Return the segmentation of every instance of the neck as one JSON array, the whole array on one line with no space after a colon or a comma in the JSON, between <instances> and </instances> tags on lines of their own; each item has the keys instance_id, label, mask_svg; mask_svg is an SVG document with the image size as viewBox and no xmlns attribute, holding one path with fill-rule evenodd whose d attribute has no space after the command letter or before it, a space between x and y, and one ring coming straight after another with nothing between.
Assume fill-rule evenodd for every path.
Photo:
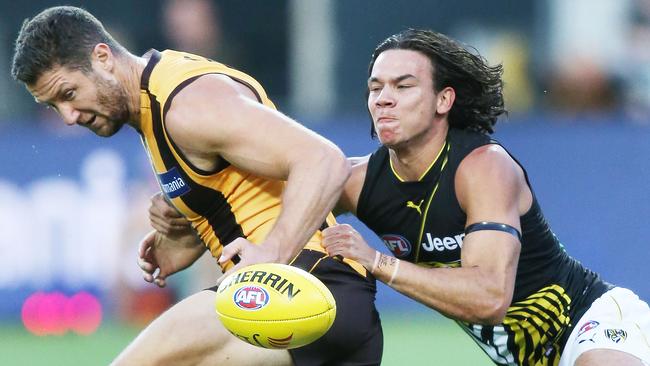
<instances>
[{"instance_id":1,"label":"neck","mask_svg":"<svg viewBox=\"0 0 650 366\"><path fill-rule=\"evenodd\" d=\"M449 126L445 123L438 128L433 128L429 131L418 138L410 140L407 144L399 147L393 147L389 149L391 162L396 173L405 181L416 181L420 179L438 156L446 140L448 130Z\"/></svg>"},{"instance_id":2,"label":"neck","mask_svg":"<svg viewBox=\"0 0 650 366\"><path fill-rule=\"evenodd\" d=\"M141 122L140 105L140 86L141 76L146 65L146 60L140 57L135 56L131 54L127 54L119 72L120 78L120 84L124 86L125 91L128 98L129 124L137 130L139 131Z\"/></svg>"}]
</instances>

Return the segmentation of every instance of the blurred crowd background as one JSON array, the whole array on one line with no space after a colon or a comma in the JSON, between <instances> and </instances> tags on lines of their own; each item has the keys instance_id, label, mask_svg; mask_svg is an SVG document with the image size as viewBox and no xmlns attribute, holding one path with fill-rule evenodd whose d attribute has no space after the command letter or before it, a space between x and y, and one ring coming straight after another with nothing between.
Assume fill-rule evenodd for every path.
<instances>
[{"instance_id":1,"label":"blurred crowd background","mask_svg":"<svg viewBox=\"0 0 650 366\"><path fill-rule=\"evenodd\" d=\"M648 258L648 219L650 215L650 65L650 0L542 0L538 1L322 0L116 0L108 1L68 1L64 4L82 6L98 17L117 39L135 54L170 48L197 53L233 66L258 78L282 111L336 142L350 155L371 153L378 144L369 138L369 125L364 98L369 58L377 42L408 27L434 29L473 46L493 64L504 63L506 105L510 113L497 126L496 138L504 142L529 170L533 185L551 223L570 252L611 281L630 287L650 301ZM213 261L206 257L195 268L170 280L170 287L161 291L141 280L136 263L137 242L149 229L146 215L149 197L158 190L136 134L127 130L105 141L82 129L65 127L52 112L34 103L30 95L9 76L13 42L24 19L60 2L47 0L1 1L0 21L0 280L0 321L21 323L35 334L56 334L74 329L92 334L94 323L120 321L143 325L176 300L198 289L211 286L217 275ZM382 286L378 298L381 309L395 312L414 305ZM68 318L87 314L86 324L76 325ZM366 230L365 234L380 248L384 246Z\"/></svg>"},{"instance_id":2,"label":"blurred crowd background","mask_svg":"<svg viewBox=\"0 0 650 366\"><path fill-rule=\"evenodd\" d=\"M507 105L512 113L522 114L546 112L565 116L615 114L620 118L646 124L650 91L650 0L559 0L525 1L496 0L487 2L473 0L441 1L410 0L397 3L391 0L357 1L313 0L240 1L232 0L142 0L136 1L116 0L111 2L69 1L65 4L80 5L94 13L120 41L136 54L142 54L150 48L174 48L201 54L245 70L260 80L283 111L308 115L303 122L309 124L325 117L364 113L363 98L369 58L374 46L387 36L408 27L426 27L445 33L475 47L492 62L505 64ZM13 42L23 20L45 7L59 4L51 0L31 0L7 3L0 16L0 120L4 124L18 119L33 122L43 116L27 94L16 89L8 74Z\"/></svg>"}]
</instances>

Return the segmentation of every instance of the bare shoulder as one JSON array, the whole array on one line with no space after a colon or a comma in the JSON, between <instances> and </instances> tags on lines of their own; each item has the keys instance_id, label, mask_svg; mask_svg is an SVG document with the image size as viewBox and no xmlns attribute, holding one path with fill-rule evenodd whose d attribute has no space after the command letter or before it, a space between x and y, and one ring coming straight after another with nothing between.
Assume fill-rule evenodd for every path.
<instances>
[{"instance_id":1,"label":"bare shoulder","mask_svg":"<svg viewBox=\"0 0 650 366\"><path fill-rule=\"evenodd\" d=\"M486 174L498 174L502 173L506 174L510 171L515 172L521 169L518 165L507 152L503 147L497 144L488 144L479 147L472 151L462 160L458 169L459 174L465 174L472 175L485 173Z\"/></svg>"},{"instance_id":2,"label":"bare shoulder","mask_svg":"<svg viewBox=\"0 0 650 366\"><path fill-rule=\"evenodd\" d=\"M348 160L351 165L351 174L346 185L346 189L350 190L356 193L357 198L360 192L362 187L365 180L370 154L362 157L349 157Z\"/></svg>"},{"instance_id":3,"label":"bare shoulder","mask_svg":"<svg viewBox=\"0 0 650 366\"><path fill-rule=\"evenodd\" d=\"M338 204L336 209L337 213L349 212L356 214L358 201L365 179L370 155L360 157L349 157L348 160L351 165L351 172L350 176L346 182Z\"/></svg>"},{"instance_id":4,"label":"bare shoulder","mask_svg":"<svg viewBox=\"0 0 650 366\"><path fill-rule=\"evenodd\" d=\"M215 74L208 74L200 77L182 89L175 95L165 116L165 122L167 130L177 144L190 150L205 151L213 151L219 142L219 137L227 135L225 129L229 130L233 127L231 122L236 118L238 113L254 104L258 104L255 94L247 87L225 75Z\"/></svg>"},{"instance_id":5,"label":"bare shoulder","mask_svg":"<svg viewBox=\"0 0 650 366\"><path fill-rule=\"evenodd\" d=\"M240 106L241 103L248 101L256 101L256 97L251 89L225 75L219 74L208 74L198 78L179 91L172 101L166 118L176 120L188 120L185 118L177 118L197 114L203 109L218 110L225 113Z\"/></svg>"},{"instance_id":6,"label":"bare shoulder","mask_svg":"<svg viewBox=\"0 0 650 366\"><path fill-rule=\"evenodd\" d=\"M358 165L362 165L367 166L369 159L371 155L369 153L368 155L359 157L348 157L348 160L353 168Z\"/></svg>"},{"instance_id":7,"label":"bare shoulder","mask_svg":"<svg viewBox=\"0 0 650 366\"><path fill-rule=\"evenodd\" d=\"M473 202L477 200L484 201L508 201L513 200L517 202L522 192L526 191L526 182L522 168L517 164L504 148L496 144L488 144L475 149L462 160L456 173L455 185L457 197L462 207L466 208Z\"/></svg>"}]
</instances>

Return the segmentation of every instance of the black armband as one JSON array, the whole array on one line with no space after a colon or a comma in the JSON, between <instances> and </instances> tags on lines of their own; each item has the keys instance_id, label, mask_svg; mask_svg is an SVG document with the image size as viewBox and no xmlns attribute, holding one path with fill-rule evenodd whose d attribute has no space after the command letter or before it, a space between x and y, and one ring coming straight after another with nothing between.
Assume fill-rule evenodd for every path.
<instances>
[{"instance_id":1,"label":"black armband","mask_svg":"<svg viewBox=\"0 0 650 366\"><path fill-rule=\"evenodd\" d=\"M505 232L511 234L517 238L521 242L522 237L521 233L517 229L510 225L501 223L491 222L480 222L471 224L465 228L465 233L466 235L470 233L475 231L488 230L493 230Z\"/></svg>"}]
</instances>

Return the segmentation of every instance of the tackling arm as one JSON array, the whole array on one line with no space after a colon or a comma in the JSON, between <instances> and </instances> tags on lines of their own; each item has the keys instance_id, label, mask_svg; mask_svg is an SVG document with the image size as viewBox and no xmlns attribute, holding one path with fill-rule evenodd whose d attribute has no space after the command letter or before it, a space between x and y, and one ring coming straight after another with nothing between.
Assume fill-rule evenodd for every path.
<instances>
[{"instance_id":1,"label":"tackling arm","mask_svg":"<svg viewBox=\"0 0 650 366\"><path fill-rule=\"evenodd\" d=\"M403 294L424 304L456 320L482 324L497 324L501 322L512 300L520 246L518 238L502 231L477 231L465 235L461 258L462 266L457 268L427 268L381 254L370 247L350 225L339 225L325 230L324 235L324 245L330 255L340 255L358 261L373 273L375 277ZM487 221L503 223L521 230L519 216L528 210L533 200L521 169L500 146L484 146L474 151L461 163L456 176L456 190L459 201L467 216L466 226L476 222Z\"/></svg>"},{"instance_id":2,"label":"tackling arm","mask_svg":"<svg viewBox=\"0 0 650 366\"><path fill-rule=\"evenodd\" d=\"M425 268L409 263L397 263L397 259L383 260L378 266L377 275L381 280L391 282L395 289L455 319L483 324L497 324L502 321L512 300L520 248L519 239L512 234L500 231L487 230L469 233L465 236L461 257L461 268ZM478 222L487 221L507 224L521 231L519 217L531 206L532 198L521 169L499 145L487 145L477 149L465 158L459 167L456 177L456 190L458 199L467 216L466 226Z\"/></svg>"}]
</instances>

